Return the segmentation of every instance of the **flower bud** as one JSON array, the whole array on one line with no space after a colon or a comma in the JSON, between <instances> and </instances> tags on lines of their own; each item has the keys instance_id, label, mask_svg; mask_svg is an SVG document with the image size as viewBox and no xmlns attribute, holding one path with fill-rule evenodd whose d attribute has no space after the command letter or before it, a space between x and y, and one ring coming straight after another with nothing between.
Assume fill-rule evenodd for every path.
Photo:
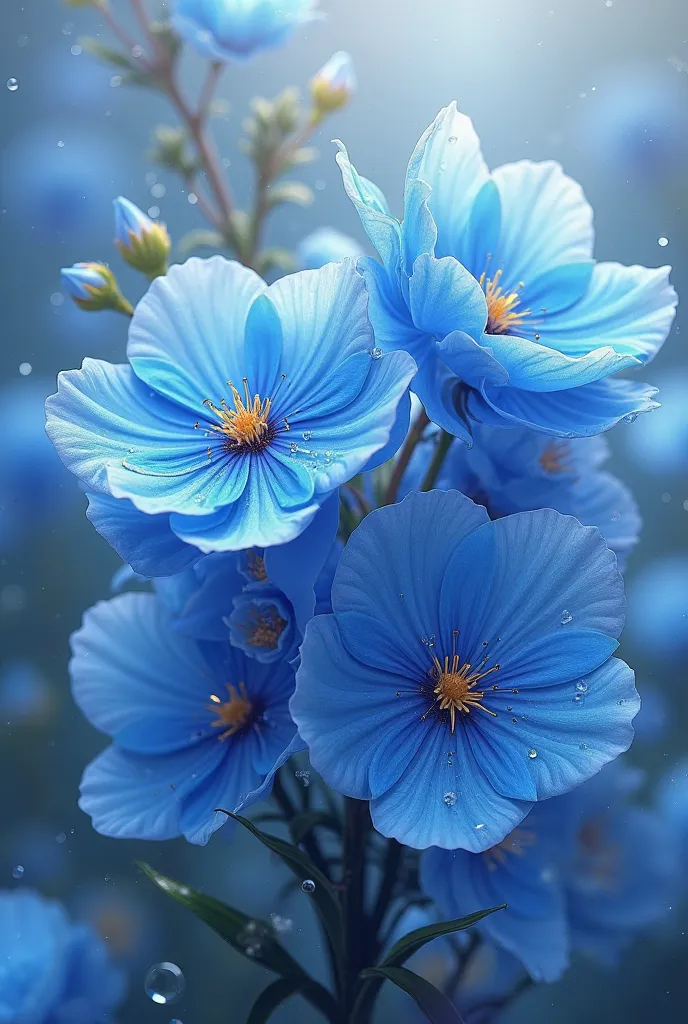
<instances>
[{"instance_id":1,"label":"flower bud","mask_svg":"<svg viewBox=\"0 0 688 1024\"><path fill-rule=\"evenodd\" d=\"M357 83L353 63L349 54L343 51L337 51L315 75L311 80L310 85L314 106L314 115L317 120L339 109L345 105L356 89Z\"/></svg>"},{"instance_id":2,"label":"flower bud","mask_svg":"<svg viewBox=\"0 0 688 1024\"><path fill-rule=\"evenodd\" d=\"M114 200L115 218L115 243L121 255L129 265L145 274L152 279L167 273L167 263L171 247L171 241L165 225L152 220L134 204L122 196Z\"/></svg>"},{"instance_id":3,"label":"flower bud","mask_svg":"<svg viewBox=\"0 0 688 1024\"><path fill-rule=\"evenodd\" d=\"M88 311L98 311L108 309L115 310L130 316L134 313L132 306L121 293L114 274L105 264L90 262L88 263L78 263L69 268L62 268L61 273L62 286L79 308Z\"/></svg>"}]
</instances>

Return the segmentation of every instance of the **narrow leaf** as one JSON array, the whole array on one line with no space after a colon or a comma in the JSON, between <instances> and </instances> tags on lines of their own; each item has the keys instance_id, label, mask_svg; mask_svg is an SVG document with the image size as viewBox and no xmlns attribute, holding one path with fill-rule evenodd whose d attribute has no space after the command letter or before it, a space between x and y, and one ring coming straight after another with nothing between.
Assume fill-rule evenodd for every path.
<instances>
[{"instance_id":1,"label":"narrow leaf","mask_svg":"<svg viewBox=\"0 0 688 1024\"><path fill-rule=\"evenodd\" d=\"M265 1024L276 1010L292 996L299 994L311 1001L312 1005L319 1009L328 1020L333 1021L338 1018L336 1003L320 985L300 982L296 979L286 979L280 978L267 987L258 997L252 1007L246 1020L246 1024ZM323 994L328 997L325 1002L322 998Z\"/></svg>"},{"instance_id":2,"label":"narrow leaf","mask_svg":"<svg viewBox=\"0 0 688 1024\"><path fill-rule=\"evenodd\" d=\"M468 915L462 918L429 925L410 932L398 941L390 950L384 958L380 966L385 967L401 967L406 961L426 944L436 938L467 929L471 927L489 915L499 910L506 909L506 904L500 906Z\"/></svg>"},{"instance_id":3,"label":"narrow leaf","mask_svg":"<svg viewBox=\"0 0 688 1024\"><path fill-rule=\"evenodd\" d=\"M225 812L245 827L270 850L278 855L301 883L307 880L312 881L315 885L311 898L339 962L342 958L342 939L343 927L341 907L335 890L327 878L299 848L261 830L250 821L230 812Z\"/></svg>"},{"instance_id":4,"label":"narrow leaf","mask_svg":"<svg viewBox=\"0 0 688 1024\"><path fill-rule=\"evenodd\" d=\"M367 970L361 973L363 977L378 977L388 980L411 996L430 1022L434 1024L463 1024L462 1018L449 999L439 990L427 980L405 968L399 967L380 967Z\"/></svg>"}]
</instances>

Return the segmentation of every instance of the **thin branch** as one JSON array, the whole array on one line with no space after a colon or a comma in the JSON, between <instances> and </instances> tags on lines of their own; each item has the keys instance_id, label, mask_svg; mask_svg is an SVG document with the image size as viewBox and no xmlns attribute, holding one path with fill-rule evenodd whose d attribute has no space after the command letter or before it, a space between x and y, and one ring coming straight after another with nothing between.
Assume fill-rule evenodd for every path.
<instances>
[{"instance_id":1,"label":"thin branch","mask_svg":"<svg viewBox=\"0 0 688 1024\"><path fill-rule=\"evenodd\" d=\"M130 56L134 48L138 45L135 38L119 23L113 14L108 4L101 6L98 10L103 19L108 26L115 37L120 41L127 51L127 55ZM138 59L148 70L150 67L149 62L142 57Z\"/></svg>"},{"instance_id":2,"label":"thin branch","mask_svg":"<svg viewBox=\"0 0 688 1024\"><path fill-rule=\"evenodd\" d=\"M399 869L403 861L404 849L396 840L390 839L387 844L383 874L377 898L371 917L371 932L374 940L378 946L375 954L379 951L381 944L378 938L381 928L394 895Z\"/></svg>"},{"instance_id":3,"label":"thin branch","mask_svg":"<svg viewBox=\"0 0 688 1024\"><path fill-rule=\"evenodd\" d=\"M421 485L420 490L425 492L430 490L434 487L447 454L454 440L454 436L443 429L439 439L429 467Z\"/></svg>"},{"instance_id":4,"label":"thin branch","mask_svg":"<svg viewBox=\"0 0 688 1024\"><path fill-rule=\"evenodd\" d=\"M423 433L431 421L423 408L414 422L394 465L394 469L384 496L383 504L387 505L395 502L401 482L409 464L415 448L422 439Z\"/></svg>"},{"instance_id":5,"label":"thin branch","mask_svg":"<svg viewBox=\"0 0 688 1024\"><path fill-rule=\"evenodd\" d=\"M218 84L224 70L224 64L221 62L212 62L209 67L199 98L196 117L203 119L207 116Z\"/></svg>"}]
</instances>

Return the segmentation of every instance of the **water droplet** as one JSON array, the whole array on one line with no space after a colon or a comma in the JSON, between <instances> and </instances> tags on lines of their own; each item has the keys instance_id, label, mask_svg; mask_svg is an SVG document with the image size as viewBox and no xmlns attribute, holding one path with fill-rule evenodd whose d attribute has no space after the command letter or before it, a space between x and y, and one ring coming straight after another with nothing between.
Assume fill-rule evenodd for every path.
<instances>
[{"instance_id":1,"label":"water droplet","mask_svg":"<svg viewBox=\"0 0 688 1024\"><path fill-rule=\"evenodd\" d=\"M295 772L295 778L301 780L302 784L307 789L310 784L310 771L306 770L300 770Z\"/></svg>"},{"instance_id":2,"label":"water droplet","mask_svg":"<svg viewBox=\"0 0 688 1024\"><path fill-rule=\"evenodd\" d=\"M485 823L478 823L480 824L476 824L475 827L478 830L482 829L485 827Z\"/></svg>"},{"instance_id":3,"label":"water droplet","mask_svg":"<svg viewBox=\"0 0 688 1024\"><path fill-rule=\"evenodd\" d=\"M667 504L671 502L671 494L668 492L663 492L661 496L661 501L666 504Z\"/></svg>"},{"instance_id":4,"label":"water droplet","mask_svg":"<svg viewBox=\"0 0 688 1024\"><path fill-rule=\"evenodd\" d=\"M7 80L7 89L12 92L17 91L19 87L19 81L15 78L12 77Z\"/></svg>"},{"instance_id":5,"label":"water droplet","mask_svg":"<svg viewBox=\"0 0 688 1024\"><path fill-rule=\"evenodd\" d=\"M623 417L623 421L630 424L634 423L638 416L638 413L630 413Z\"/></svg>"},{"instance_id":6,"label":"water droplet","mask_svg":"<svg viewBox=\"0 0 688 1024\"><path fill-rule=\"evenodd\" d=\"M196 194L192 192L189 192L187 198L187 200L190 205L196 205L198 202L198 198Z\"/></svg>"},{"instance_id":7,"label":"water droplet","mask_svg":"<svg viewBox=\"0 0 688 1024\"><path fill-rule=\"evenodd\" d=\"M455 791L450 791L445 793L443 797L443 801L447 807L452 807L456 804L457 800L457 795Z\"/></svg>"},{"instance_id":8,"label":"water droplet","mask_svg":"<svg viewBox=\"0 0 688 1024\"><path fill-rule=\"evenodd\" d=\"M664 236L660 236L658 239L658 245L661 247L665 247L669 244L669 240L668 238Z\"/></svg>"},{"instance_id":9,"label":"water droplet","mask_svg":"<svg viewBox=\"0 0 688 1024\"><path fill-rule=\"evenodd\" d=\"M588 749L588 745L586 743L582 743L579 745L579 749L583 750L587 750Z\"/></svg>"},{"instance_id":10,"label":"water droplet","mask_svg":"<svg viewBox=\"0 0 688 1024\"><path fill-rule=\"evenodd\" d=\"M65 144L63 140L59 140L57 144L57 147L60 148L64 148Z\"/></svg>"},{"instance_id":11,"label":"water droplet","mask_svg":"<svg viewBox=\"0 0 688 1024\"><path fill-rule=\"evenodd\" d=\"M70 50L71 54L77 56L82 54L82 49L81 45L77 44L73 44Z\"/></svg>"},{"instance_id":12,"label":"water droplet","mask_svg":"<svg viewBox=\"0 0 688 1024\"><path fill-rule=\"evenodd\" d=\"M142 57L144 53L144 50L142 46L137 44L132 47L132 56L138 59Z\"/></svg>"},{"instance_id":13,"label":"water droplet","mask_svg":"<svg viewBox=\"0 0 688 1024\"><path fill-rule=\"evenodd\" d=\"M576 684L576 691L580 693L585 693L588 689L588 684L585 680L581 679Z\"/></svg>"},{"instance_id":14,"label":"water droplet","mask_svg":"<svg viewBox=\"0 0 688 1024\"><path fill-rule=\"evenodd\" d=\"M450 136L448 139L448 143L452 145L456 144L457 140L457 136Z\"/></svg>"},{"instance_id":15,"label":"water droplet","mask_svg":"<svg viewBox=\"0 0 688 1024\"><path fill-rule=\"evenodd\" d=\"M312 438L313 435L311 430L305 430L307 431L303 431L302 436L303 440L308 441Z\"/></svg>"},{"instance_id":16,"label":"water droplet","mask_svg":"<svg viewBox=\"0 0 688 1024\"><path fill-rule=\"evenodd\" d=\"M150 193L153 198L158 199L163 198L166 194L166 188L164 184L160 183L154 183L150 189Z\"/></svg>"},{"instance_id":17,"label":"water droplet","mask_svg":"<svg viewBox=\"0 0 688 1024\"><path fill-rule=\"evenodd\" d=\"M507 711L510 712L513 710L513 706L509 705L507 707Z\"/></svg>"},{"instance_id":18,"label":"water droplet","mask_svg":"<svg viewBox=\"0 0 688 1024\"><path fill-rule=\"evenodd\" d=\"M512 719L512 724L518 724L518 718L514 717Z\"/></svg>"},{"instance_id":19,"label":"water droplet","mask_svg":"<svg viewBox=\"0 0 688 1024\"><path fill-rule=\"evenodd\" d=\"M291 442L290 445L290 451L292 454L296 454L298 452L299 448L298 444L295 442Z\"/></svg>"},{"instance_id":20,"label":"water droplet","mask_svg":"<svg viewBox=\"0 0 688 1024\"><path fill-rule=\"evenodd\" d=\"M561 624L565 625L571 622L573 618L572 614L566 609L561 612L560 620Z\"/></svg>"},{"instance_id":21,"label":"water droplet","mask_svg":"<svg viewBox=\"0 0 688 1024\"><path fill-rule=\"evenodd\" d=\"M372 358L377 360L381 358L383 354L383 350L376 346L371 350L371 354Z\"/></svg>"},{"instance_id":22,"label":"water droplet","mask_svg":"<svg viewBox=\"0 0 688 1024\"><path fill-rule=\"evenodd\" d=\"M584 695L579 693L576 693L573 698L572 697L574 703L578 705L582 704L584 700Z\"/></svg>"},{"instance_id":23,"label":"water droplet","mask_svg":"<svg viewBox=\"0 0 688 1024\"><path fill-rule=\"evenodd\" d=\"M144 985L145 992L152 1001L161 1005L171 1004L179 999L185 988L185 979L180 967L167 961L153 965L146 974Z\"/></svg>"},{"instance_id":24,"label":"water droplet","mask_svg":"<svg viewBox=\"0 0 688 1024\"><path fill-rule=\"evenodd\" d=\"M617 705L619 705L621 706L625 704L625 699L620 699L618 700L617 701Z\"/></svg>"},{"instance_id":25,"label":"water droplet","mask_svg":"<svg viewBox=\"0 0 688 1024\"><path fill-rule=\"evenodd\" d=\"M116 75L111 77L110 82L110 86L113 88L117 88L121 85L122 81L122 76Z\"/></svg>"},{"instance_id":26,"label":"water droplet","mask_svg":"<svg viewBox=\"0 0 688 1024\"><path fill-rule=\"evenodd\" d=\"M531 748L528 752L528 758L533 759L537 758L538 754L536 749L535 748Z\"/></svg>"},{"instance_id":27,"label":"water droplet","mask_svg":"<svg viewBox=\"0 0 688 1024\"><path fill-rule=\"evenodd\" d=\"M433 634L427 638L423 636L420 638L422 644L428 647L433 647L437 637Z\"/></svg>"},{"instance_id":28,"label":"water droplet","mask_svg":"<svg viewBox=\"0 0 688 1024\"><path fill-rule=\"evenodd\" d=\"M17 865L11 870L12 877L16 880L23 878L25 870L22 865Z\"/></svg>"},{"instance_id":29,"label":"water droplet","mask_svg":"<svg viewBox=\"0 0 688 1024\"><path fill-rule=\"evenodd\" d=\"M66 36L71 34L74 26L72 22L66 22L62 27L62 34Z\"/></svg>"},{"instance_id":30,"label":"water droplet","mask_svg":"<svg viewBox=\"0 0 688 1024\"><path fill-rule=\"evenodd\" d=\"M310 894L314 892L316 888L316 885L314 881L310 879L307 879L302 882L301 887L304 892Z\"/></svg>"},{"instance_id":31,"label":"water droplet","mask_svg":"<svg viewBox=\"0 0 688 1024\"><path fill-rule=\"evenodd\" d=\"M26 47L29 42L29 37L25 34L20 34L17 39L17 46L21 48Z\"/></svg>"},{"instance_id":32,"label":"water droplet","mask_svg":"<svg viewBox=\"0 0 688 1024\"><path fill-rule=\"evenodd\" d=\"M155 220L160 216L160 207L156 205L152 205L154 206L149 207L147 212L150 217Z\"/></svg>"}]
</instances>

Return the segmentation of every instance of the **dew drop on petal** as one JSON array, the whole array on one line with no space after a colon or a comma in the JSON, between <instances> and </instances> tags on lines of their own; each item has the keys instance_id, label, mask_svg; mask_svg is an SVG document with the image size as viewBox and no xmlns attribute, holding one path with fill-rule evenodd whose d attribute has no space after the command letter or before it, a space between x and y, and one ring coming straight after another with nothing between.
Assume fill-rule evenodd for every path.
<instances>
[{"instance_id":1,"label":"dew drop on petal","mask_svg":"<svg viewBox=\"0 0 688 1024\"><path fill-rule=\"evenodd\" d=\"M531 748L528 752L528 756L530 759L534 759L538 757L537 751L535 748Z\"/></svg>"},{"instance_id":2,"label":"dew drop on petal","mask_svg":"<svg viewBox=\"0 0 688 1024\"><path fill-rule=\"evenodd\" d=\"M23 878L25 870L22 865L17 865L11 870L12 877L16 880Z\"/></svg>"},{"instance_id":3,"label":"dew drop on petal","mask_svg":"<svg viewBox=\"0 0 688 1024\"><path fill-rule=\"evenodd\" d=\"M303 892L310 894L314 892L316 888L316 885L314 881L310 879L305 879L301 885Z\"/></svg>"},{"instance_id":4,"label":"dew drop on petal","mask_svg":"<svg viewBox=\"0 0 688 1024\"><path fill-rule=\"evenodd\" d=\"M621 518L621 513L618 511L616 511L612 513L611 517L611 521L614 522L619 522Z\"/></svg>"},{"instance_id":5,"label":"dew drop on petal","mask_svg":"<svg viewBox=\"0 0 688 1024\"><path fill-rule=\"evenodd\" d=\"M587 750L588 749L588 745L586 743L582 743L579 745L579 749L583 750Z\"/></svg>"},{"instance_id":6,"label":"dew drop on petal","mask_svg":"<svg viewBox=\"0 0 688 1024\"><path fill-rule=\"evenodd\" d=\"M303 431L302 436L303 440L308 441L312 438L313 434L312 435L312 431L306 430L307 431Z\"/></svg>"},{"instance_id":7,"label":"dew drop on petal","mask_svg":"<svg viewBox=\"0 0 688 1024\"><path fill-rule=\"evenodd\" d=\"M452 145L456 144L457 140L457 136L450 136L448 139L448 143Z\"/></svg>"},{"instance_id":8,"label":"dew drop on petal","mask_svg":"<svg viewBox=\"0 0 688 1024\"><path fill-rule=\"evenodd\" d=\"M178 1000L184 991L185 987L185 979L182 971L176 964L169 962L162 962L152 966L146 974L144 986L146 994L154 1002L160 1005L170 1004Z\"/></svg>"},{"instance_id":9,"label":"dew drop on petal","mask_svg":"<svg viewBox=\"0 0 688 1024\"><path fill-rule=\"evenodd\" d=\"M443 801L447 807L452 807L456 804L457 800L457 795L455 791L450 791L445 793L443 797Z\"/></svg>"},{"instance_id":10,"label":"dew drop on petal","mask_svg":"<svg viewBox=\"0 0 688 1024\"><path fill-rule=\"evenodd\" d=\"M378 347L374 347L371 351L372 358L377 360L381 358L383 354L383 350Z\"/></svg>"},{"instance_id":11,"label":"dew drop on petal","mask_svg":"<svg viewBox=\"0 0 688 1024\"><path fill-rule=\"evenodd\" d=\"M584 700L584 695L580 693L576 693L573 698L573 702L578 705L582 704Z\"/></svg>"},{"instance_id":12,"label":"dew drop on petal","mask_svg":"<svg viewBox=\"0 0 688 1024\"><path fill-rule=\"evenodd\" d=\"M17 79L12 77L7 80L7 89L11 92L17 91L19 87L19 83Z\"/></svg>"},{"instance_id":13,"label":"dew drop on petal","mask_svg":"<svg viewBox=\"0 0 688 1024\"><path fill-rule=\"evenodd\" d=\"M475 828L478 830L482 829L485 827L485 823L480 823L475 826Z\"/></svg>"},{"instance_id":14,"label":"dew drop on petal","mask_svg":"<svg viewBox=\"0 0 688 1024\"><path fill-rule=\"evenodd\" d=\"M295 454L298 452L299 448L298 444L295 442L291 442L289 447L290 453Z\"/></svg>"},{"instance_id":15,"label":"dew drop on petal","mask_svg":"<svg viewBox=\"0 0 688 1024\"><path fill-rule=\"evenodd\" d=\"M588 685L585 680L581 679L576 684L576 691L580 693L585 693L588 689Z\"/></svg>"},{"instance_id":16,"label":"dew drop on petal","mask_svg":"<svg viewBox=\"0 0 688 1024\"><path fill-rule=\"evenodd\" d=\"M572 614L565 608L561 613L560 620L561 624L565 625L571 622L573 618Z\"/></svg>"},{"instance_id":17,"label":"dew drop on petal","mask_svg":"<svg viewBox=\"0 0 688 1024\"><path fill-rule=\"evenodd\" d=\"M295 778L300 780L304 788L308 788L310 784L310 779L311 773L307 770L299 770L295 772Z\"/></svg>"}]
</instances>

